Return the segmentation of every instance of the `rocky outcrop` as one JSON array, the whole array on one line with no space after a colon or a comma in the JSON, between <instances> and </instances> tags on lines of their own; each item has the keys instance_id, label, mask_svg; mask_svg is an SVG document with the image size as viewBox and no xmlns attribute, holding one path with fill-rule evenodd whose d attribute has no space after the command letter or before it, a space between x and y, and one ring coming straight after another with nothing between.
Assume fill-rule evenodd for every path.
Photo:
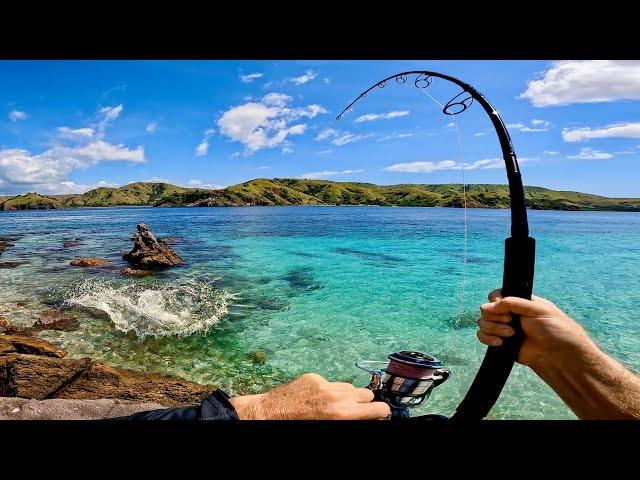
<instances>
[{"instance_id":1,"label":"rocky outcrop","mask_svg":"<svg viewBox=\"0 0 640 480\"><path fill-rule=\"evenodd\" d=\"M79 266L83 267L90 266L104 266L108 264L108 260L93 258L83 258L70 261L70 265L75 266Z\"/></svg>"},{"instance_id":2,"label":"rocky outcrop","mask_svg":"<svg viewBox=\"0 0 640 480\"><path fill-rule=\"evenodd\" d=\"M123 259L127 261L133 267L138 269L149 270L164 268L175 265L183 264L184 262L167 242L157 239L145 224L137 224L137 231L132 238L134 245L132 251L123 255Z\"/></svg>"},{"instance_id":3,"label":"rocky outcrop","mask_svg":"<svg viewBox=\"0 0 640 480\"><path fill-rule=\"evenodd\" d=\"M14 237L0 237L0 255L2 255L6 249L10 248L14 246L15 246L13 242L17 239Z\"/></svg>"},{"instance_id":4,"label":"rocky outcrop","mask_svg":"<svg viewBox=\"0 0 640 480\"><path fill-rule=\"evenodd\" d=\"M175 377L155 374L141 373L130 370L116 368L90 358L74 359L65 358L66 352L40 338L14 335L0 335L0 397L18 397L38 400L57 399L114 399L143 402L153 402L166 407L176 407L197 404L215 388L194 383Z\"/></svg>"}]
</instances>

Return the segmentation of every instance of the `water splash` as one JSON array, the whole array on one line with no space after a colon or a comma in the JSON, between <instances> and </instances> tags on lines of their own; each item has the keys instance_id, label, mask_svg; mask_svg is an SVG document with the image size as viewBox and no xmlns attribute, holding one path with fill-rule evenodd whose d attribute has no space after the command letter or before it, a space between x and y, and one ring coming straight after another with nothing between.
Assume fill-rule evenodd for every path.
<instances>
[{"instance_id":1,"label":"water splash","mask_svg":"<svg viewBox=\"0 0 640 480\"><path fill-rule=\"evenodd\" d=\"M100 310L108 315L117 330L125 332L132 331L143 340L146 336L160 337L167 336L184 336L205 332L217 323L227 312L228 300L233 297L225 291L215 287L209 279L197 278L183 278L171 282L160 284L143 284L134 280L120 281L97 279L85 280L73 287L66 297L66 302L71 305Z\"/></svg>"}]
</instances>

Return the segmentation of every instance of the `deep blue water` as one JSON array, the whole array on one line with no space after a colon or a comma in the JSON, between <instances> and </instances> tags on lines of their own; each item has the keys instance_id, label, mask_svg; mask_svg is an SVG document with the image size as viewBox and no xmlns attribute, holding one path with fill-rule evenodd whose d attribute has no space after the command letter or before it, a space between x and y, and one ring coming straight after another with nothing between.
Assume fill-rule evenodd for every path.
<instances>
[{"instance_id":1,"label":"deep blue water","mask_svg":"<svg viewBox=\"0 0 640 480\"><path fill-rule=\"evenodd\" d=\"M71 356L92 356L122 367L175 374L203 383L215 383L232 392L259 392L307 371L315 371L330 379L366 385L368 376L353 366L358 359L383 359L395 349L423 350L445 360L454 374L434 393L423 411L451 414L471 382L485 349L474 337L478 307L501 282L503 242L509 231L509 211L469 209L467 274L462 301L463 257L463 210L442 208L359 207L252 207L247 208L89 209L0 213L0 236L19 235L14 247L6 251L1 260L24 258L31 263L11 270L0 270L0 312L16 324L31 324L45 307L41 302L70 301L81 328L70 332L45 331L40 335L69 350ZM538 244L535 293L550 299L583 324L603 348L633 370L640 370L640 216L634 213L530 211L530 229ZM492 414L492 418L573 418L571 413L547 386L525 368L517 366ZM159 236L178 236L182 240L174 247L187 263L149 278L133 279L123 277L119 270L126 265L119 256L131 246L130 236L138 223L146 223ZM69 267L69 260L84 256L106 258L112 265L98 270ZM74 236L82 242L77 248L63 249L61 243ZM81 311L80 306L97 308L106 313ZM30 301L27 306L17 307L15 301Z\"/></svg>"}]
</instances>

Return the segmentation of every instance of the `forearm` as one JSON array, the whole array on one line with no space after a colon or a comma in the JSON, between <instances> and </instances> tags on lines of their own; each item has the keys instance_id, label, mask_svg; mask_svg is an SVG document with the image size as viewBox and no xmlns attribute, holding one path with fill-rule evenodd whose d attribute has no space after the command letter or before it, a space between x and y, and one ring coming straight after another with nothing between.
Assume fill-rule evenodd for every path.
<instances>
[{"instance_id":1,"label":"forearm","mask_svg":"<svg viewBox=\"0 0 640 480\"><path fill-rule=\"evenodd\" d=\"M640 419L640 378L603 352L591 341L572 350L568 350L556 356L548 355L532 368L555 391L580 419Z\"/></svg>"}]
</instances>

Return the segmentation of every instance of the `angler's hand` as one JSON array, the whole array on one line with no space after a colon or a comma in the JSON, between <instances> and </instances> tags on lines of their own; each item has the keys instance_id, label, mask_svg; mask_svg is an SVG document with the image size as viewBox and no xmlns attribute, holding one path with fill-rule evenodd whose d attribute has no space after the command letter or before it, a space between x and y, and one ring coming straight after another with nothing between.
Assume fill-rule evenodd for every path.
<instances>
[{"instance_id":1,"label":"angler's hand","mask_svg":"<svg viewBox=\"0 0 640 480\"><path fill-rule=\"evenodd\" d=\"M350 384L338 382L329 382L320 375L313 373L307 373L290 382L279 386L274 389L263 394L234 397L230 399L240 419L266 420L374 420L386 418L390 413L390 408L386 403L377 401L373 403L374 395L371 390L364 388L357 388Z\"/></svg>"},{"instance_id":2,"label":"angler's hand","mask_svg":"<svg viewBox=\"0 0 640 480\"><path fill-rule=\"evenodd\" d=\"M515 333L512 327L507 324L511 321L511 313L519 314L521 318L521 325L525 334L525 338L519 353L518 362L531 367L535 369L543 358L559 360L563 357L574 353L587 347L591 348L595 345L582 327L550 301L533 295L531 301L516 297L510 297L502 298L500 288L489 294L489 303L483 304L480 308L482 317L478 320L479 330L477 334L479 340L486 345L497 346L502 344L502 338L511 336Z\"/></svg>"}]
</instances>

